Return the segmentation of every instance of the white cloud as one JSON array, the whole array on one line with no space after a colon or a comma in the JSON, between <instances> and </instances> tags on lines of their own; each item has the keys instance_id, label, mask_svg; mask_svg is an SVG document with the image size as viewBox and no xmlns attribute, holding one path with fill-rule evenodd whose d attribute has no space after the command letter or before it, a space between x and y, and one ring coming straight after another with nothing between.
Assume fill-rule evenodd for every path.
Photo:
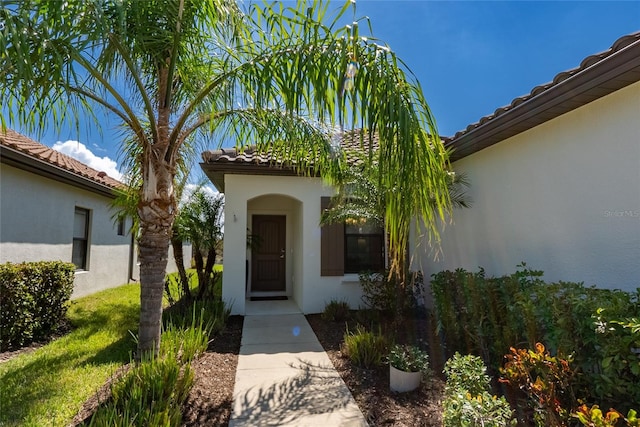
<instances>
[{"instance_id":1,"label":"white cloud","mask_svg":"<svg viewBox=\"0 0 640 427\"><path fill-rule=\"evenodd\" d=\"M199 190L203 192L209 196L216 197L220 194L213 186L209 185L205 185L201 186L194 184L186 184L182 196L181 200L179 203L181 206L187 203L195 192Z\"/></svg>"},{"instance_id":2,"label":"white cloud","mask_svg":"<svg viewBox=\"0 0 640 427\"><path fill-rule=\"evenodd\" d=\"M117 162L107 157L100 157L96 155L88 148L83 144L77 141L69 140L63 142L57 141L52 148L77 160L96 170L105 172L112 178L122 181L123 175L118 171Z\"/></svg>"}]
</instances>

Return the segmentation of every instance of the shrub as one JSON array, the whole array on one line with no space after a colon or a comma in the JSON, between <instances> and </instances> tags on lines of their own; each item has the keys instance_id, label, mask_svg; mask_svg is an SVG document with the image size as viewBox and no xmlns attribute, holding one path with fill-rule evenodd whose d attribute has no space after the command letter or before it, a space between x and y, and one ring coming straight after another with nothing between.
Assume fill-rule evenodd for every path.
<instances>
[{"instance_id":1,"label":"shrub","mask_svg":"<svg viewBox=\"0 0 640 427\"><path fill-rule=\"evenodd\" d=\"M428 354L415 345L394 345L389 353L388 360L390 365L400 370L407 372L422 372L427 375L430 372L429 367L429 359Z\"/></svg>"},{"instance_id":2,"label":"shrub","mask_svg":"<svg viewBox=\"0 0 640 427\"><path fill-rule=\"evenodd\" d=\"M402 294L398 294L398 284L390 275L388 270L380 273L375 273L367 272L359 274L359 279L362 291L362 299L366 307L375 310L391 315L397 313L399 308L410 308L415 315L417 308L424 308L418 303L418 299L422 294L424 286L421 272L409 272L407 275L411 280L409 284L403 288Z\"/></svg>"},{"instance_id":3,"label":"shrub","mask_svg":"<svg viewBox=\"0 0 640 427\"><path fill-rule=\"evenodd\" d=\"M483 269L474 273L459 269L454 272L444 271L432 276L436 330L445 343L445 355L451 356L456 351L481 356L492 375L498 373L504 356L512 346L524 345L534 349L536 342L543 342L553 354L574 354L573 367L578 374L572 380L573 389L577 396L586 401L597 402L625 411L640 404L640 363L631 349L640 347L640 328L624 327L640 316L639 291L633 293L588 287L580 283L562 282L544 283L542 272L528 269L524 262L515 274L496 278L487 278Z\"/></svg>"},{"instance_id":4,"label":"shrub","mask_svg":"<svg viewBox=\"0 0 640 427\"><path fill-rule=\"evenodd\" d=\"M381 365L384 357L387 351L387 342L384 336L367 330L359 324L354 332L346 331L342 347L342 351L348 356L353 363L361 367L370 368Z\"/></svg>"},{"instance_id":5,"label":"shrub","mask_svg":"<svg viewBox=\"0 0 640 427\"><path fill-rule=\"evenodd\" d=\"M537 343L534 350L511 348L511 353L505 356L506 362L504 367L501 371L503 375L502 381L523 391L528 395L530 404L534 412L534 417L537 425L546 426L558 426L565 425L569 417L569 410L575 400L570 385L570 381L574 373L570 366L571 358L565 359L558 357L551 356L542 344Z\"/></svg>"},{"instance_id":6,"label":"shrub","mask_svg":"<svg viewBox=\"0 0 640 427\"><path fill-rule=\"evenodd\" d=\"M345 301L332 300L326 304L323 314L323 319L334 322L343 322L347 320L350 316L350 305Z\"/></svg>"},{"instance_id":7,"label":"shrub","mask_svg":"<svg viewBox=\"0 0 640 427\"><path fill-rule=\"evenodd\" d=\"M443 427L503 427L511 425L516 425L517 421L513 417L513 412L510 407L508 402L502 397L498 398L485 391L478 395L474 396L467 392L457 391L447 396L443 403Z\"/></svg>"},{"instance_id":8,"label":"shrub","mask_svg":"<svg viewBox=\"0 0 640 427\"><path fill-rule=\"evenodd\" d=\"M45 339L58 330L66 314L69 299L73 290L74 273L75 269L74 264L61 262L35 262L18 264L7 263L0 266L0 328L2 332L0 339L0 350L23 346L35 340Z\"/></svg>"},{"instance_id":9,"label":"shrub","mask_svg":"<svg viewBox=\"0 0 640 427\"><path fill-rule=\"evenodd\" d=\"M454 356L446 361L443 371L447 378L445 390L447 394L463 391L467 392L474 396L478 395L490 389L490 379L486 372L486 367L481 358L471 355L467 355L463 356L456 352Z\"/></svg>"},{"instance_id":10,"label":"shrub","mask_svg":"<svg viewBox=\"0 0 640 427\"><path fill-rule=\"evenodd\" d=\"M458 352L446 362L444 372L447 378L445 389L445 399L443 403L443 427L455 427L464 426L475 427L486 426L499 427L511 425L515 425L517 421L513 418L513 412L505 398L494 396L489 393L490 385L490 380L486 373L486 368L480 357L469 355L462 356Z\"/></svg>"},{"instance_id":11,"label":"shrub","mask_svg":"<svg viewBox=\"0 0 640 427\"><path fill-rule=\"evenodd\" d=\"M627 417L624 417L614 409L610 409L604 416L598 405L594 405L590 408L583 404L578 409L572 416L577 419L582 425L590 427L614 427L618 425L618 421L624 420L626 426L632 427L636 427L640 426L640 419L637 418L637 413L634 409L629 410Z\"/></svg>"}]
</instances>

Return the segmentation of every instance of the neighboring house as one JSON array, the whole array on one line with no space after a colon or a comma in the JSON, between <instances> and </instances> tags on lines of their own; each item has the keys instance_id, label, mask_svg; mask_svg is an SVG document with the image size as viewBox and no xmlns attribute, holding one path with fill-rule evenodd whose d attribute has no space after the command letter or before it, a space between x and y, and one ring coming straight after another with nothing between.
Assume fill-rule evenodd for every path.
<instances>
[{"instance_id":1,"label":"neighboring house","mask_svg":"<svg viewBox=\"0 0 640 427\"><path fill-rule=\"evenodd\" d=\"M618 39L608 51L586 58L578 68L558 74L551 83L543 85L447 140L446 145L454 149L453 168L467 173L472 185L468 192L474 206L456 211L454 223L446 226L442 234L442 245L438 260L434 261L434 252L421 237L413 237L413 268L423 269L426 275L445 269L484 267L488 274L511 274L523 260L532 268L544 270L547 280L584 281L588 284L631 290L640 285L640 32ZM320 214L334 190L324 185L320 178L298 176L293 169L250 150L240 153L233 149L204 152L202 168L220 192L225 193L225 220L223 298L233 304L233 314L244 314L246 301L252 297L285 295L293 299L304 313L321 312L330 299L343 300L356 307L360 304L361 291L355 271L361 267L356 259L367 259L370 264L379 256L378 241L367 229L338 225L319 227ZM262 249L250 250L247 237L258 236Z\"/></svg>"},{"instance_id":2,"label":"neighboring house","mask_svg":"<svg viewBox=\"0 0 640 427\"><path fill-rule=\"evenodd\" d=\"M428 274L460 267L475 271L481 265L489 275L510 274L523 261L531 268L544 271L547 281L580 281L588 285L632 291L640 286L640 32L618 39L608 51L585 58L577 68L558 74L550 83L540 86L452 137L446 145L456 150L452 159L454 170L467 173L471 186L468 193L473 201L473 207L455 212L453 221L442 234L441 254L436 262L429 250L416 251L416 264Z\"/></svg>"},{"instance_id":3,"label":"neighboring house","mask_svg":"<svg viewBox=\"0 0 640 427\"><path fill-rule=\"evenodd\" d=\"M113 222L111 204L115 196L113 190L125 185L107 175L12 130L8 129L3 133L0 129L0 263L10 262L15 263L34 261L72 261L76 266L73 299L104 289L121 285L138 278L137 253L130 232L131 220ZM169 269L175 272L175 265L169 265Z\"/></svg>"}]
</instances>

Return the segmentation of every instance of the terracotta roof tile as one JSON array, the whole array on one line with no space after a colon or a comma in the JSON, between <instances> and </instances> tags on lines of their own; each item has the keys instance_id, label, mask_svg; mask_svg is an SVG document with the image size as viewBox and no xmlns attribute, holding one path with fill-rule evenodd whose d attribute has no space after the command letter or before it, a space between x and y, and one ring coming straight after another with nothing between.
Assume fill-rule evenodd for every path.
<instances>
[{"instance_id":1,"label":"terracotta roof tile","mask_svg":"<svg viewBox=\"0 0 640 427\"><path fill-rule=\"evenodd\" d=\"M0 130L0 144L4 146L20 152L26 155L45 162L63 169L97 183L113 188L119 188L125 185L121 182L109 176L104 172L96 170L71 157L33 140L21 134L10 129L6 129L4 133Z\"/></svg>"},{"instance_id":2,"label":"terracotta roof tile","mask_svg":"<svg viewBox=\"0 0 640 427\"><path fill-rule=\"evenodd\" d=\"M202 158L205 163L230 163L245 164L268 165L272 167L287 167L292 166L279 159L274 157L271 151L261 154L257 152L257 147L252 145L243 149L233 148L225 148L217 150L210 150L202 153ZM351 155L358 151L362 152L363 149L368 149L367 139L366 135L362 141L358 132L353 131L345 133L342 138L340 144L341 149L347 154L347 159L352 163L358 162L358 158ZM370 140L375 151L379 146L379 142L377 134Z\"/></svg>"}]
</instances>

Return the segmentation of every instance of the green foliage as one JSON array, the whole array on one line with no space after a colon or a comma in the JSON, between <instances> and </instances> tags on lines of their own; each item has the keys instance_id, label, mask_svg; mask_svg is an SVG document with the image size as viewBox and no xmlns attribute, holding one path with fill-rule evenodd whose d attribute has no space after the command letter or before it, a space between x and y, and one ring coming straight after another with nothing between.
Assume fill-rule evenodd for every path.
<instances>
[{"instance_id":1,"label":"green foliage","mask_svg":"<svg viewBox=\"0 0 640 427\"><path fill-rule=\"evenodd\" d=\"M30 343L35 340L45 339L59 328L67 312L69 299L73 290L74 274L75 268L73 264L61 262L32 262L19 264L6 263L0 266L0 328L2 332L0 336L0 349L4 351L11 348L16 348Z\"/></svg>"},{"instance_id":2,"label":"green foliage","mask_svg":"<svg viewBox=\"0 0 640 427\"><path fill-rule=\"evenodd\" d=\"M530 269L523 263L518 271L512 275L488 279L482 269L474 273L459 269L454 272L446 271L431 276L437 331L444 339L446 351L450 355L457 351L481 356L491 373L497 373L502 364L503 356L511 347L524 344L531 348L538 342L544 342L552 353L572 354L576 376L572 379L575 395L585 400L599 402L625 410L640 405L640 390L634 385L640 383L640 364L632 349L638 348L640 328L633 329L633 318L640 315L638 292L628 293L617 290L598 289L578 283L563 282L547 283L542 279L543 273Z\"/></svg>"},{"instance_id":3,"label":"green foliage","mask_svg":"<svg viewBox=\"0 0 640 427\"><path fill-rule=\"evenodd\" d=\"M186 309L172 312L163 331L159 356L152 355L136 364L118 381L112 386L112 398L97 410L89 422L89 426L177 426L181 426L182 407L193 384L194 377L191 368L191 362L206 350L212 331L221 329L224 325L216 327L220 322L224 322L229 312L222 303L215 305L210 304L204 305L195 303L190 306L190 315Z\"/></svg>"},{"instance_id":4,"label":"green foliage","mask_svg":"<svg viewBox=\"0 0 640 427\"><path fill-rule=\"evenodd\" d=\"M398 344L393 345L389 353L388 360L390 365L402 371L409 372L421 372L424 374L430 374L429 363L429 358L428 353L422 350L418 346L412 345L403 345Z\"/></svg>"},{"instance_id":5,"label":"green foliage","mask_svg":"<svg viewBox=\"0 0 640 427\"><path fill-rule=\"evenodd\" d=\"M467 392L457 390L448 395L443 402L443 427L498 427L515 426L517 423L509 404L503 396L499 398L485 391L477 395L473 395Z\"/></svg>"},{"instance_id":6,"label":"green foliage","mask_svg":"<svg viewBox=\"0 0 640 427\"><path fill-rule=\"evenodd\" d=\"M445 390L447 395L452 394L456 392L465 391L474 396L480 395L482 392L490 390L490 379L486 372L486 367L480 357L469 355L463 356L456 352L453 357L446 361L443 371L447 378Z\"/></svg>"},{"instance_id":7,"label":"green foliage","mask_svg":"<svg viewBox=\"0 0 640 427\"><path fill-rule=\"evenodd\" d=\"M210 335L215 335L223 329L230 314L231 308L227 306L219 299L194 300L184 299L165 309L163 316L165 325L174 325L182 329L192 326L196 328L205 330Z\"/></svg>"},{"instance_id":8,"label":"green foliage","mask_svg":"<svg viewBox=\"0 0 640 427\"><path fill-rule=\"evenodd\" d=\"M493 396L489 393L490 387L490 380L486 373L486 367L481 358L471 355L461 355L457 353L445 363L444 372L447 378L445 389L445 398L443 402L443 427L458 427L462 426L475 427L487 426L500 427L517 424L509 404L504 397Z\"/></svg>"},{"instance_id":9,"label":"green foliage","mask_svg":"<svg viewBox=\"0 0 640 427\"><path fill-rule=\"evenodd\" d=\"M534 411L534 419L537 426L564 426L568 420L570 414L568 410L575 400L570 384L574 373L570 366L571 357L564 359L560 357L551 356L542 343L536 343L535 350L527 349L519 349L511 348L510 353L505 356L506 362L501 372L503 376L502 381L525 392Z\"/></svg>"},{"instance_id":10,"label":"green foliage","mask_svg":"<svg viewBox=\"0 0 640 427\"><path fill-rule=\"evenodd\" d=\"M599 308L594 316L597 344L600 357L596 360L599 362L598 369L594 369L590 375L599 381L594 382L595 395L607 402L614 403L618 396L625 396L630 404L622 406L615 402L616 406L627 409L640 404L640 359L640 326L637 318L627 318L623 320L614 319L608 310Z\"/></svg>"},{"instance_id":11,"label":"green foliage","mask_svg":"<svg viewBox=\"0 0 640 427\"><path fill-rule=\"evenodd\" d=\"M346 331L342 346L342 350L350 359L356 365L366 368L372 368L381 365L386 354L388 345L386 338L382 335L369 331L359 324L354 332Z\"/></svg>"},{"instance_id":12,"label":"green foliage","mask_svg":"<svg viewBox=\"0 0 640 427\"><path fill-rule=\"evenodd\" d=\"M572 414L572 417L576 418L582 425L590 427L613 427L620 425L619 422L624 421L625 425L629 427L636 427L640 426L640 419L638 419L636 411L632 409L629 410L627 417L623 417L619 412L614 409L611 409L605 414L600 410L598 405L593 405L590 409L587 405L583 404Z\"/></svg>"},{"instance_id":13,"label":"green foliage","mask_svg":"<svg viewBox=\"0 0 640 427\"><path fill-rule=\"evenodd\" d=\"M190 195L189 199L180 209L173 226L172 245L176 246L180 249L183 241L187 240L191 242L197 280L197 292L194 296L199 299L214 297L215 287L220 275L214 270L216 255L222 248L222 218L224 203L224 198L221 194L215 197L207 194L201 189ZM179 270L180 276L173 278L181 283L181 293L188 298L192 297L190 285L190 278L184 270ZM183 259L176 260L179 264Z\"/></svg>"},{"instance_id":14,"label":"green foliage","mask_svg":"<svg viewBox=\"0 0 640 427\"><path fill-rule=\"evenodd\" d=\"M349 304L345 301L339 301L334 299L327 303L323 312L323 319L333 322L343 322L349 319L350 315L350 308Z\"/></svg>"},{"instance_id":15,"label":"green foliage","mask_svg":"<svg viewBox=\"0 0 640 427\"><path fill-rule=\"evenodd\" d=\"M0 364L0 393L1 399L0 426L57 426L68 425L84 402L92 396L120 366L128 362L135 345L129 332L137 329L139 316L140 290L138 283L110 289L71 301L67 316L73 327L70 332L31 352L24 353Z\"/></svg>"},{"instance_id":16,"label":"green foliage","mask_svg":"<svg viewBox=\"0 0 640 427\"><path fill-rule=\"evenodd\" d=\"M403 314L404 311L409 310L414 314L420 308L418 303L417 296L422 294L424 287L421 273L417 272L410 272L406 275L411 280L404 286L400 286L397 276L391 274L388 270L380 273L368 272L359 273L359 280L362 291L362 300L367 308L378 311L388 315Z\"/></svg>"}]
</instances>

